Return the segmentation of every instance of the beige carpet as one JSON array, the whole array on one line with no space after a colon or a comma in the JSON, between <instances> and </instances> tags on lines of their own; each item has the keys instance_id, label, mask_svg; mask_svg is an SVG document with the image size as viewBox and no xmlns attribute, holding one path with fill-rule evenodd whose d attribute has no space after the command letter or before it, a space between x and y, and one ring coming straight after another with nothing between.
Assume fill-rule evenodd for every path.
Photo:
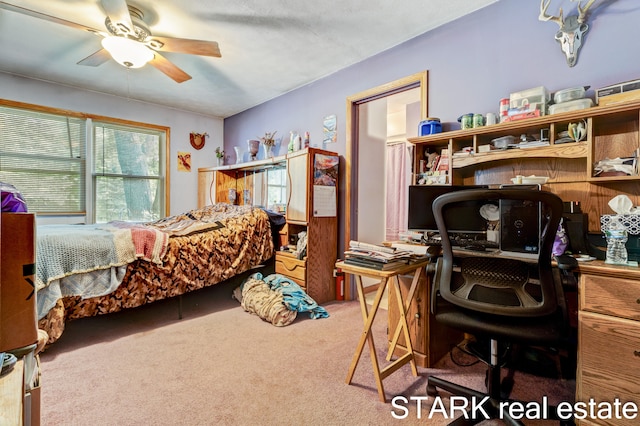
<instances>
[{"instance_id":1,"label":"beige carpet","mask_svg":"<svg viewBox=\"0 0 640 426\"><path fill-rule=\"evenodd\" d=\"M336 302L325 305L331 316L326 319L312 320L302 313L291 326L277 328L245 312L230 296L235 284L227 283L186 295L183 299L184 319L177 320L178 302L174 299L119 313L70 322L62 338L42 354L42 425L383 425L446 424L447 420L439 413L427 420L430 403L423 403L420 419L415 405L409 405L405 420L395 419L392 414L404 415L404 411L379 401L366 348L351 386L345 384L345 379L362 325L358 302ZM458 367L446 356L435 369L419 369L420 377L413 377L407 364L384 381L388 399L397 395L424 396L427 375L433 372L482 390L484 379L484 365L479 363L471 367ZM537 402L546 394L552 402L573 400L575 381L552 380L516 373L513 397ZM382 310L374 326L378 352L382 360L385 352L386 311ZM527 422L527 424L555 424L550 422Z\"/></svg>"}]
</instances>

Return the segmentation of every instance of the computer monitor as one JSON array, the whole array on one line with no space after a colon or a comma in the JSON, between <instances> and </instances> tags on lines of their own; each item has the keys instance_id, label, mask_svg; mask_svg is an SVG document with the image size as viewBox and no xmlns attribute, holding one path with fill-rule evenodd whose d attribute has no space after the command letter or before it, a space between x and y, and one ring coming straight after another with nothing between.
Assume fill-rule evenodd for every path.
<instances>
[{"instance_id":1,"label":"computer monitor","mask_svg":"<svg viewBox=\"0 0 640 426\"><path fill-rule=\"evenodd\" d=\"M482 188L487 189L488 185L470 185L466 186L458 185L449 186L433 185L410 185L408 196L409 200L408 211L408 231L434 233L438 232L437 226L432 208L433 201L440 195L454 191ZM464 234L485 233L487 229L487 222L480 214L480 208L487 202L481 200L459 203L451 206L447 210L446 222L450 233Z\"/></svg>"}]
</instances>

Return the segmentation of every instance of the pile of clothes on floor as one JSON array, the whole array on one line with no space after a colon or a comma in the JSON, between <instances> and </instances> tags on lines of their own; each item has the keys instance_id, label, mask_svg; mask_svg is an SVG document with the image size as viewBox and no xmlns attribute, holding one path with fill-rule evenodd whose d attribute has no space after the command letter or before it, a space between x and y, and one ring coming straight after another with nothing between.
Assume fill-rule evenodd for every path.
<instances>
[{"instance_id":1,"label":"pile of clothes on floor","mask_svg":"<svg viewBox=\"0 0 640 426\"><path fill-rule=\"evenodd\" d=\"M233 292L233 297L240 302L244 310L255 315L268 322L278 327L289 325L296 319L298 312L308 312L311 319L328 318L329 314L324 308L320 306L296 283L290 279L280 274L272 274L265 277L260 273L253 273Z\"/></svg>"}]
</instances>

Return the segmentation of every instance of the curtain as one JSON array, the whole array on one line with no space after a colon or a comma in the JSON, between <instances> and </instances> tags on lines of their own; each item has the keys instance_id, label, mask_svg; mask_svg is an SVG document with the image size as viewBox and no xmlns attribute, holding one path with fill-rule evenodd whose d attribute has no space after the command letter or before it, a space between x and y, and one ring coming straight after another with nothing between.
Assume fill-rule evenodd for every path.
<instances>
[{"instance_id":1,"label":"curtain","mask_svg":"<svg viewBox=\"0 0 640 426\"><path fill-rule=\"evenodd\" d=\"M400 233L407 231L408 212L408 188L411 178L411 163L413 146L403 143L388 144L386 150L386 170L385 174L386 196L386 203L385 215L386 219L385 234L385 239L388 241L398 240Z\"/></svg>"}]
</instances>

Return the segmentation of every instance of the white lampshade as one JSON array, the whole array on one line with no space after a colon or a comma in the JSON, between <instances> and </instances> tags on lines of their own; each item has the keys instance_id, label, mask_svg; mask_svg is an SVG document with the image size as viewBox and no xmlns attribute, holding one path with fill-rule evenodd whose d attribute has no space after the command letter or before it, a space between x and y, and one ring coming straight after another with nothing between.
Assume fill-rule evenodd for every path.
<instances>
[{"instance_id":1,"label":"white lampshade","mask_svg":"<svg viewBox=\"0 0 640 426\"><path fill-rule=\"evenodd\" d=\"M139 68L143 66L148 62L154 58L153 52L143 44L137 41L125 37L115 36L104 37L102 41L103 47L110 53L115 61L128 68Z\"/></svg>"}]
</instances>

